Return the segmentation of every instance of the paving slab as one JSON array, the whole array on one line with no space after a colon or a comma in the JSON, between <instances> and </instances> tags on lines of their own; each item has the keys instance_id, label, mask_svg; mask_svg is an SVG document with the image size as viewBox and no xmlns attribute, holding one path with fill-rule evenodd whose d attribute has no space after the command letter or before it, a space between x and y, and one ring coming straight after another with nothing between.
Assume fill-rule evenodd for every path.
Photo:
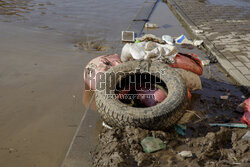
<instances>
[{"instance_id":1,"label":"paving slab","mask_svg":"<svg viewBox=\"0 0 250 167\"><path fill-rule=\"evenodd\" d=\"M220 0L222 1L210 0L165 0L165 1L180 20L184 23L195 38L203 39L205 46L218 60L221 65L239 84L245 86L250 87L249 72L250 66L249 68L250 36L250 4L248 0ZM202 30L203 33L197 33L196 34L197 30Z\"/></svg>"}]
</instances>

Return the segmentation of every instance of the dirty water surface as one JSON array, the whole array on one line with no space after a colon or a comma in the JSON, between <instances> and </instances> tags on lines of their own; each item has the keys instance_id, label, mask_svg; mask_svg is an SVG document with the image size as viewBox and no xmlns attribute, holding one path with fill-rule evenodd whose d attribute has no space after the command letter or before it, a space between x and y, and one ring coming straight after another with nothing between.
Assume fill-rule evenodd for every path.
<instances>
[{"instance_id":1,"label":"dirty water surface","mask_svg":"<svg viewBox=\"0 0 250 167\"><path fill-rule=\"evenodd\" d=\"M134 16L141 3L141 0L129 0L125 3L121 0L74 0L70 1L66 0L0 0L0 166L9 167L17 166L21 167L42 166L56 167L61 165L80 119L85 112L84 106L82 105L83 79L83 71L84 67L92 58L100 55L114 52L115 45L120 39L120 32L127 27L129 22ZM87 119L96 121L96 117L90 117Z\"/></svg>"},{"instance_id":2,"label":"dirty water surface","mask_svg":"<svg viewBox=\"0 0 250 167\"><path fill-rule=\"evenodd\" d=\"M186 126L185 135L178 133L173 126L164 131L149 130L127 126L121 129L114 127L111 129L102 126L99 136L98 144L95 149L91 151L93 166L160 166L158 167L167 166L249 166L250 162L249 151L249 141L240 139L249 129L249 127L245 129L237 128L213 127L208 123L226 123L239 122L243 113L236 112L237 106L249 97L249 92L243 88L234 85L232 81L219 65L210 63L209 65L204 67L203 75L201 77L203 89L192 92L192 98L189 103L182 118L177 123L177 124ZM152 23L158 24L159 28L154 30L144 30L144 33L151 33L158 36L165 35L177 36L183 34L188 36L185 30L168 8L166 4L159 2L149 20ZM166 149L151 153L145 153L140 142L147 136L152 136L161 139L166 145ZM195 48L191 49L187 49L182 47L178 47L178 51L198 54L201 59L209 59L203 50ZM188 159L177 154L183 151L191 151L192 155ZM228 99L222 99L221 96L226 96Z\"/></svg>"}]
</instances>

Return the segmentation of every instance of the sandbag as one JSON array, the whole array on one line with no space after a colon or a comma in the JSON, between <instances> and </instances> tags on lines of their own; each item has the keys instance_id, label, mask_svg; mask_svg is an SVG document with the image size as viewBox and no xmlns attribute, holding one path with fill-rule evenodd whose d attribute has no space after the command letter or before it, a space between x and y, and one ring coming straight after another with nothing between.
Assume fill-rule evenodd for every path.
<instances>
[{"instance_id":1,"label":"sandbag","mask_svg":"<svg viewBox=\"0 0 250 167\"><path fill-rule=\"evenodd\" d=\"M244 101L244 114L242 118L241 117L241 121L249 125L250 125L250 98L248 98L248 99Z\"/></svg>"},{"instance_id":2,"label":"sandbag","mask_svg":"<svg viewBox=\"0 0 250 167\"><path fill-rule=\"evenodd\" d=\"M122 49L121 56L121 60L122 62L126 62L134 59L135 60L140 60L157 59L163 60L164 59L169 59L173 58L170 56L173 55L175 56L177 52L175 46L174 46L167 44L161 44L149 41L150 42L131 43L126 43Z\"/></svg>"},{"instance_id":3,"label":"sandbag","mask_svg":"<svg viewBox=\"0 0 250 167\"><path fill-rule=\"evenodd\" d=\"M103 73L112 67L122 63L118 54L113 54L115 55L105 55L97 57L91 60L87 65L84 70L84 76L83 74L85 84L87 84L87 85L90 89L94 90L96 89L96 85L98 82L100 78L100 73Z\"/></svg>"},{"instance_id":4,"label":"sandbag","mask_svg":"<svg viewBox=\"0 0 250 167\"><path fill-rule=\"evenodd\" d=\"M189 91L199 90L202 89L202 84L199 76L196 74L190 71L188 71L184 69L179 68L175 68L175 69L183 78Z\"/></svg>"},{"instance_id":5,"label":"sandbag","mask_svg":"<svg viewBox=\"0 0 250 167\"><path fill-rule=\"evenodd\" d=\"M177 68L181 68L192 72L198 75L202 75L203 69L202 63L200 59L199 59L197 55L193 54L187 54L179 53L175 56L174 60L176 61L172 64L170 64L170 67Z\"/></svg>"}]
</instances>

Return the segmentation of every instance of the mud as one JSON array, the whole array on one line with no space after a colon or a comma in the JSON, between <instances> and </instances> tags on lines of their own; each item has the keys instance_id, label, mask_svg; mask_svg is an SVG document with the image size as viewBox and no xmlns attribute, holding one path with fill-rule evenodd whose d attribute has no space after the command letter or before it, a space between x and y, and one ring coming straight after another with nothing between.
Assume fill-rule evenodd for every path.
<instances>
[{"instance_id":1,"label":"mud","mask_svg":"<svg viewBox=\"0 0 250 167\"><path fill-rule=\"evenodd\" d=\"M92 161L94 166L192 166L190 165L199 166L234 166L232 165L248 166L250 162L250 158L249 141L243 140L241 138L247 131L247 129L229 129L231 128L210 127L207 123L216 121L216 122L233 120L236 116L226 117L223 116L210 119L205 118L206 114L199 116L194 112L187 112L178 123L183 123L187 126L185 138L179 134L172 127L167 131L151 131L143 129L131 127L126 127L122 129L115 128L110 130L110 129L103 128L99 136L99 143L96 149L92 154L93 158ZM167 144L166 149L153 153L144 153L140 144L141 141L148 136L153 136L159 138ZM191 151L194 156L190 158L184 158L177 154L184 150ZM240 115L235 114L240 118Z\"/></svg>"},{"instance_id":2,"label":"mud","mask_svg":"<svg viewBox=\"0 0 250 167\"><path fill-rule=\"evenodd\" d=\"M90 51L107 51L111 49L114 49L111 44L111 43L109 44L103 40L93 40L89 41L80 41L78 42L73 46L81 50Z\"/></svg>"}]
</instances>

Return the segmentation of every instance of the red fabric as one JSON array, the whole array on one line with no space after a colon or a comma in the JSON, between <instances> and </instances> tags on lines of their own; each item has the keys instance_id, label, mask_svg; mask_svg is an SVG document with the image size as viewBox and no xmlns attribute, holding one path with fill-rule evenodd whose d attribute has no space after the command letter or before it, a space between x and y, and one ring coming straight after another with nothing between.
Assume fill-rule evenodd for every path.
<instances>
[{"instance_id":1,"label":"red fabric","mask_svg":"<svg viewBox=\"0 0 250 167\"><path fill-rule=\"evenodd\" d=\"M171 67L176 68L180 68L193 72L198 75L202 75L203 69L202 63L200 59L199 59L197 55L193 54L186 54L178 53L175 58L175 63L168 65Z\"/></svg>"},{"instance_id":2,"label":"red fabric","mask_svg":"<svg viewBox=\"0 0 250 167\"><path fill-rule=\"evenodd\" d=\"M244 101L245 106L244 107L244 112L245 112L241 119L241 121L249 125L250 125L250 98L248 98L248 99Z\"/></svg>"}]
</instances>

